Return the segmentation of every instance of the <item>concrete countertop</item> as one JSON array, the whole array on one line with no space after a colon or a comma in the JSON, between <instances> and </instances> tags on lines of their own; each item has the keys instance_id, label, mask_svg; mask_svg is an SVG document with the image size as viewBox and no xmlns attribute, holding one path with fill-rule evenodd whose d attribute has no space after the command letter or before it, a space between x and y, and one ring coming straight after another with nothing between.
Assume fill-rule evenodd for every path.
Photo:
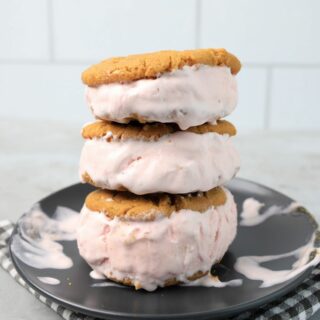
<instances>
[{"instance_id":1,"label":"concrete countertop","mask_svg":"<svg viewBox=\"0 0 320 320\"><path fill-rule=\"evenodd\" d=\"M67 123L62 123L38 121L25 121L2 119L0 123L1 132L0 141L1 154L0 161L0 173L1 179L0 192L1 196L0 209L0 219L7 219L16 221L22 213L29 209L33 203L46 196L52 192L69 185L78 182L77 169L81 147L83 142L79 133L79 126ZM244 133L240 132L236 141L242 160L241 170L238 176L264 184L286 194L305 206L320 220L320 132L266 132ZM58 315L38 301L10 278L6 273L0 270L0 316L7 320L40 320L61 319Z\"/></svg>"}]
</instances>

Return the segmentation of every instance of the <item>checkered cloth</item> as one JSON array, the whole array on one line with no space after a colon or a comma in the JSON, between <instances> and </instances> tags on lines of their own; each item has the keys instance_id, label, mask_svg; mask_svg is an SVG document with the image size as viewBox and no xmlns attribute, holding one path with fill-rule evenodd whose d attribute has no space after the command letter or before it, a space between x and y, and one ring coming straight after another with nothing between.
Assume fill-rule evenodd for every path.
<instances>
[{"instance_id":1,"label":"checkered cloth","mask_svg":"<svg viewBox=\"0 0 320 320\"><path fill-rule=\"evenodd\" d=\"M301 320L308 319L320 309L320 265L318 265L312 272L309 278L307 279L293 291L285 296L278 300L263 306L253 311L249 311L232 318L232 320L261 320L265 319L278 320ZM14 267L8 251L8 241L15 225L9 221L5 220L6 221L0 221L0 265L4 270L8 272L13 279L25 288L39 300L52 309L64 319L67 320L95 320L92 318L72 311L54 302L38 293L25 282L19 275Z\"/></svg>"}]
</instances>

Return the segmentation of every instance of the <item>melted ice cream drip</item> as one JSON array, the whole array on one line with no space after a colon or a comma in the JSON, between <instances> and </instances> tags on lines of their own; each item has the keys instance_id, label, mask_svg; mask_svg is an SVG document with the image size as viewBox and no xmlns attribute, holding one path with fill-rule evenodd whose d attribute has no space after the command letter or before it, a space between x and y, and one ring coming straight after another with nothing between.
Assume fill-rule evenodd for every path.
<instances>
[{"instance_id":1,"label":"melted ice cream drip","mask_svg":"<svg viewBox=\"0 0 320 320\"><path fill-rule=\"evenodd\" d=\"M312 266L317 265L320 261L320 249L315 247L316 232L314 233L309 242L305 245L290 252L276 255L262 256L244 256L238 258L234 266L235 270L252 280L258 280L262 281L261 287L269 287L286 281L296 276ZM292 264L292 268L287 270L272 270L260 265L263 263L288 257L294 257L298 259Z\"/></svg>"},{"instance_id":2,"label":"melted ice cream drip","mask_svg":"<svg viewBox=\"0 0 320 320\"><path fill-rule=\"evenodd\" d=\"M89 276L93 279L97 280L106 279L106 277L102 274L94 270L92 270L89 274Z\"/></svg>"},{"instance_id":3,"label":"melted ice cream drip","mask_svg":"<svg viewBox=\"0 0 320 320\"><path fill-rule=\"evenodd\" d=\"M91 287L115 287L126 288L126 286L119 284L116 283L112 281L110 281L102 274L94 270L92 270L89 274L90 277L95 280L106 280L106 281L95 283L92 284Z\"/></svg>"},{"instance_id":4,"label":"melted ice cream drip","mask_svg":"<svg viewBox=\"0 0 320 320\"><path fill-rule=\"evenodd\" d=\"M32 209L19 220L19 232L13 236L11 248L14 255L28 265L40 269L48 268L65 269L72 267L73 263L71 259L63 251L63 246L57 241L68 241L75 240L76 236L76 230L78 225L79 215L77 212L65 207L58 207L51 218L46 215L42 210L38 203Z\"/></svg>"},{"instance_id":5,"label":"melted ice cream drip","mask_svg":"<svg viewBox=\"0 0 320 320\"><path fill-rule=\"evenodd\" d=\"M128 286L123 285L115 283L116 282L109 281L105 281L103 282L95 283L90 286L93 287L115 287L124 288L128 288Z\"/></svg>"},{"instance_id":6,"label":"melted ice cream drip","mask_svg":"<svg viewBox=\"0 0 320 320\"><path fill-rule=\"evenodd\" d=\"M221 288L229 286L232 287L241 286L244 280L240 279L234 279L229 281L223 282L221 282L217 276L214 276L209 273L208 274L196 280L188 282L189 283L184 283L183 286L195 286L214 287Z\"/></svg>"},{"instance_id":7,"label":"melted ice cream drip","mask_svg":"<svg viewBox=\"0 0 320 320\"><path fill-rule=\"evenodd\" d=\"M232 287L241 286L244 280L240 279L236 279L224 282L221 282L217 277L210 274L207 274L207 275L200 278L196 280L181 284L181 286L193 286L214 287L219 288L228 287ZM105 281L103 282L95 283L90 286L94 287L114 287L127 288L129 287L110 281ZM93 279L97 279L99 278L95 278ZM91 277L91 272L90 275Z\"/></svg>"},{"instance_id":8,"label":"melted ice cream drip","mask_svg":"<svg viewBox=\"0 0 320 320\"><path fill-rule=\"evenodd\" d=\"M55 285L56 285L60 284L60 280L56 279L57 278L47 277L38 277L38 279L42 282L46 284Z\"/></svg>"},{"instance_id":9,"label":"melted ice cream drip","mask_svg":"<svg viewBox=\"0 0 320 320\"><path fill-rule=\"evenodd\" d=\"M268 208L262 213L260 213L261 208L264 207L264 204L253 198L247 198L243 203L242 211L240 215L241 219L240 224L242 226L254 226L260 224L273 215L286 214L294 212L296 209L300 207L300 204L293 202L286 207L279 206L277 205L273 205Z\"/></svg>"}]
</instances>

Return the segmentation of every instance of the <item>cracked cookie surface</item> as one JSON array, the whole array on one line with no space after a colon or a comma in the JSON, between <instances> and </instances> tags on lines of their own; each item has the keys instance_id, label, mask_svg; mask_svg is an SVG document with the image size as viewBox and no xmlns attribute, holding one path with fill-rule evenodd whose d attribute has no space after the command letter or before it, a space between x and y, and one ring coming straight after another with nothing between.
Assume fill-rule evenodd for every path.
<instances>
[{"instance_id":1,"label":"cracked cookie surface","mask_svg":"<svg viewBox=\"0 0 320 320\"><path fill-rule=\"evenodd\" d=\"M153 79L164 73L183 68L185 66L201 65L218 66L226 66L230 68L232 74L237 74L241 68L241 64L238 58L224 49L202 49L179 51L169 50L143 54L130 55L125 57L117 57L106 59L97 64L93 65L82 73L82 80L87 86L95 87L103 84L118 83L124 83L144 79Z\"/></svg>"},{"instance_id":2,"label":"cracked cookie surface","mask_svg":"<svg viewBox=\"0 0 320 320\"><path fill-rule=\"evenodd\" d=\"M123 124L107 121L97 121L87 125L82 130L82 135L84 139L103 138L110 142L114 139L124 141L129 139L146 140L156 140L165 135L174 133L180 131L178 125L174 124L155 123L143 124L136 122L132 122L128 124ZM188 129L183 132L190 132L198 134L203 134L211 132L233 136L236 134L236 129L233 124L225 120L218 120L216 124L205 123L205 124L188 128Z\"/></svg>"},{"instance_id":3,"label":"cracked cookie surface","mask_svg":"<svg viewBox=\"0 0 320 320\"><path fill-rule=\"evenodd\" d=\"M206 192L193 193L184 195L178 195L159 193L140 196L127 192L122 192L106 190L97 190L90 193L85 200L85 204L87 208L93 211L102 212L108 217L112 219L116 217L125 220L136 220L151 221L155 219L160 215L170 217L171 214L180 210L187 209L195 211L200 213L205 211L210 207L216 207L225 204L226 200L226 195L223 188L217 187Z\"/></svg>"}]
</instances>

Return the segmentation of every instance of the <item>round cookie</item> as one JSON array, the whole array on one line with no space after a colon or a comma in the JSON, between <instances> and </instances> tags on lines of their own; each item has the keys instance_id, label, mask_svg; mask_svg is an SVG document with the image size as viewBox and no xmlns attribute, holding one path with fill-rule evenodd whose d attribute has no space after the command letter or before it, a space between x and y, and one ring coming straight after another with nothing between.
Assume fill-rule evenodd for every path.
<instances>
[{"instance_id":1,"label":"round cookie","mask_svg":"<svg viewBox=\"0 0 320 320\"><path fill-rule=\"evenodd\" d=\"M180 131L179 127L175 124L167 124L157 123L143 124L136 122L131 122L129 125L106 121L96 121L83 127L82 132L83 139L103 138L104 136L108 142L115 140L120 140L122 141L130 139L141 140L158 140L160 137ZM233 124L225 120L218 120L216 124L207 123L202 125L188 128L185 132L189 132L198 134L202 134L212 132L219 134L225 134L231 136L236 135L236 129Z\"/></svg>"},{"instance_id":2,"label":"round cookie","mask_svg":"<svg viewBox=\"0 0 320 320\"><path fill-rule=\"evenodd\" d=\"M121 279L117 279L109 275L108 279L123 285L135 287L136 290L143 289L143 288L139 282L134 282L134 280L127 278ZM187 281L190 282L197 280L207 275L209 271L205 272L199 271L192 275L188 277L187 276ZM166 280L165 279L164 285L161 287L167 287L182 284L184 283L180 281L175 278L170 278Z\"/></svg>"},{"instance_id":3,"label":"round cookie","mask_svg":"<svg viewBox=\"0 0 320 320\"><path fill-rule=\"evenodd\" d=\"M161 193L157 194L150 194L142 196L138 196L128 192L121 192L99 189L90 193L85 200L85 206L89 209L93 211L103 212L108 218L112 219L116 217L123 220L140 220L147 221L154 220L160 215L168 217L173 213L183 209L196 211L199 212L204 212L210 207L223 205L226 201L226 195L223 189L218 187L205 192L184 195L168 194Z\"/></svg>"},{"instance_id":4,"label":"round cookie","mask_svg":"<svg viewBox=\"0 0 320 320\"><path fill-rule=\"evenodd\" d=\"M117 282L151 291L157 288L182 283L188 283L208 273L212 265L221 260L236 235L237 221L236 205L230 192L226 189L218 188L203 194L194 194L181 196L163 195L137 196L132 194L106 191L96 191L89 194L81 211L80 223L77 234L77 241L80 254L95 271Z\"/></svg>"},{"instance_id":5,"label":"round cookie","mask_svg":"<svg viewBox=\"0 0 320 320\"><path fill-rule=\"evenodd\" d=\"M79 173L82 181L87 182L97 187L112 190L126 190L139 195L152 193L163 192L175 194L181 194L199 191L207 191L215 187L222 185L232 179L239 169L240 163L239 155L231 140L236 131L233 125L226 121L218 121L216 125L206 124L196 127L192 127L185 131L180 131L176 124L160 124L154 123L145 125L137 123L131 123L127 125L108 122L97 122L84 127L82 134L86 141L83 147L80 159L80 168Z\"/></svg>"},{"instance_id":6,"label":"round cookie","mask_svg":"<svg viewBox=\"0 0 320 320\"><path fill-rule=\"evenodd\" d=\"M232 74L236 74L240 71L241 65L240 61L232 54L223 49L202 49L179 51L162 51L144 54L130 55L126 57L117 57L104 60L90 67L82 73L82 80L87 86L95 87L103 84L118 83L123 83L145 79L153 79L164 73L174 71L172 70L181 69L186 66L200 65L217 66L225 66L230 68Z\"/></svg>"}]
</instances>

